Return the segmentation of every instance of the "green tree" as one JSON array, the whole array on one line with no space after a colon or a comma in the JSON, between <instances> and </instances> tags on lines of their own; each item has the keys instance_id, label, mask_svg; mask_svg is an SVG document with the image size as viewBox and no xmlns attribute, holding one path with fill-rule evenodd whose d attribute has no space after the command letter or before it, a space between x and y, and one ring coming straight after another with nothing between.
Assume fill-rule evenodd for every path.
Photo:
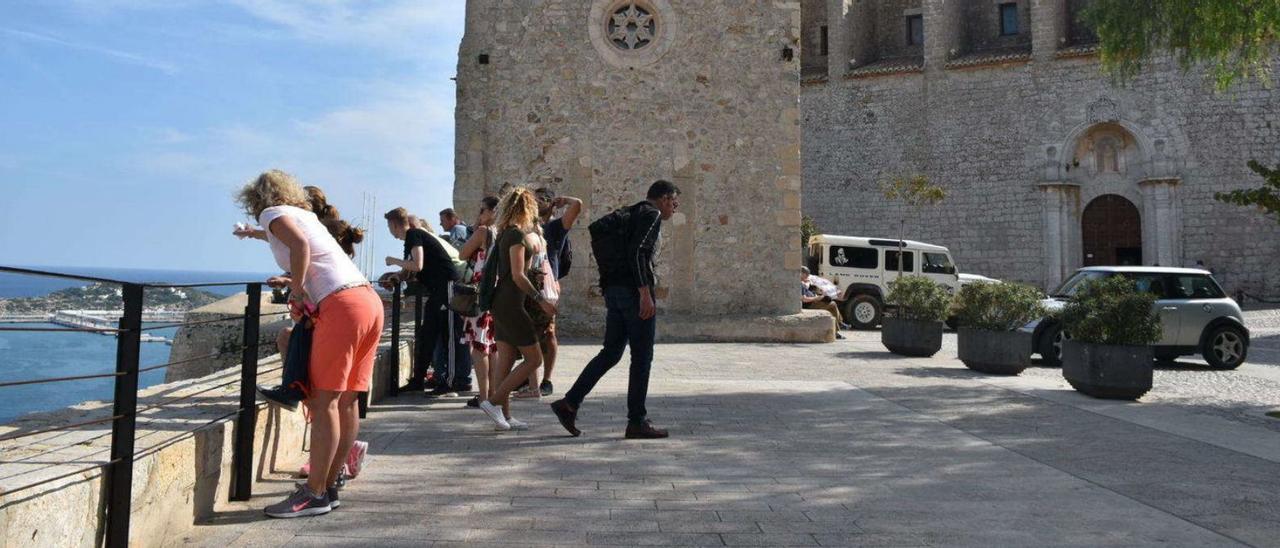
<instances>
[{"instance_id":1,"label":"green tree","mask_svg":"<svg viewBox=\"0 0 1280 548\"><path fill-rule=\"evenodd\" d=\"M923 208L935 205L945 199L946 193L941 187L931 184L927 177L920 174L908 177L904 176L898 177L882 185L882 193L886 199L899 202L901 206L899 250L898 255L898 275L902 277L905 240L905 224L908 214L912 212L919 213Z\"/></svg>"},{"instance_id":2,"label":"green tree","mask_svg":"<svg viewBox=\"0 0 1280 548\"><path fill-rule=\"evenodd\" d=\"M1202 63L1209 65L1209 72L1219 90L1226 90L1239 80L1254 78L1269 84L1271 66L1280 42L1280 0L1094 0L1081 16L1093 28L1099 37L1102 63L1105 70L1119 81L1131 80L1152 56L1168 51L1177 59L1184 71Z\"/></svg>"},{"instance_id":3,"label":"green tree","mask_svg":"<svg viewBox=\"0 0 1280 548\"><path fill-rule=\"evenodd\" d=\"M819 229L817 226L815 221L809 216L802 216L802 221L800 226L801 234L801 240L802 250L807 250L809 245L810 239L815 235L819 233Z\"/></svg>"},{"instance_id":4,"label":"green tree","mask_svg":"<svg viewBox=\"0 0 1280 548\"><path fill-rule=\"evenodd\" d=\"M1270 169L1255 161L1251 161L1248 166L1256 173L1264 178L1263 184L1260 188L1238 190L1215 194L1215 199L1227 203L1243 206L1257 207L1266 214L1275 216L1276 220L1280 223L1280 164L1274 169Z\"/></svg>"}]
</instances>

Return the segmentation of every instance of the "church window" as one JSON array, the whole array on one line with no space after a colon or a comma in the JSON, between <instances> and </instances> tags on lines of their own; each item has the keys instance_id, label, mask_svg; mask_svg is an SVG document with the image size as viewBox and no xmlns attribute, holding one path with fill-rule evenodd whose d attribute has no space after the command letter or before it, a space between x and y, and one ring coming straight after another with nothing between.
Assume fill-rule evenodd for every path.
<instances>
[{"instance_id":1,"label":"church window","mask_svg":"<svg viewBox=\"0 0 1280 548\"><path fill-rule=\"evenodd\" d=\"M1019 32L1019 21L1018 8L1016 3L1003 3L999 5L999 10L1001 21L1001 35L1006 36L1017 35Z\"/></svg>"},{"instance_id":2,"label":"church window","mask_svg":"<svg viewBox=\"0 0 1280 548\"><path fill-rule=\"evenodd\" d=\"M608 37L612 44L619 49L626 51L638 50L646 47L653 43L657 32L657 22L653 14L633 1L622 5L616 9L607 24Z\"/></svg>"},{"instance_id":3,"label":"church window","mask_svg":"<svg viewBox=\"0 0 1280 548\"><path fill-rule=\"evenodd\" d=\"M906 18L907 32L907 45L919 45L923 44L924 26L923 15L911 15Z\"/></svg>"}]
</instances>

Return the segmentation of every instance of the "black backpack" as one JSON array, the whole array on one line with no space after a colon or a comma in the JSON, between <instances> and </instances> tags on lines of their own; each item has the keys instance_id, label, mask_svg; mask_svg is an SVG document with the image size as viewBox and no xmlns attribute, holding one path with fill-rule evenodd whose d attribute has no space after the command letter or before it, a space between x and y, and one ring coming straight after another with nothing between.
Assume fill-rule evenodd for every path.
<instances>
[{"instance_id":1,"label":"black backpack","mask_svg":"<svg viewBox=\"0 0 1280 548\"><path fill-rule=\"evenodd\" d=\"M588 228L591 239L591 248L601 274L622 272L627 268L626 248L631 230L631 219L635 206L617 209L591 223ZM563 264L561 272L564 273Z\"/></svg>"}]
</instances>

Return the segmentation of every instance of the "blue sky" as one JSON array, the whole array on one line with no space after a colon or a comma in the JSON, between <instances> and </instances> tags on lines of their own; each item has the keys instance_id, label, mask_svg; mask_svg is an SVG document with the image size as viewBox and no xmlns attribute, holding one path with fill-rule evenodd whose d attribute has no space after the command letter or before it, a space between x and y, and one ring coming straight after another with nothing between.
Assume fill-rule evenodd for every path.
<instances>
[{"instance_id":1,"label":"blue sky","mask_svg":"<svg viewBox=\"0 0 1280 548\"><path fill-rule=\"evenodd\" d=\"M380 213L400 204L437 222L436 211L452 205L454 74L464 20L465 0L40 0L5 0L0 25L0 264L97 266L269 272L275 268L264 243L235 240L229 230L245 217L233 204L234 191L263 170L275 167L294 173L303 183L321 186L348 219L360 217L364 192L377 197L374 256L399 255L401 247L387 232Z\"/></svg>"}]
</instances>

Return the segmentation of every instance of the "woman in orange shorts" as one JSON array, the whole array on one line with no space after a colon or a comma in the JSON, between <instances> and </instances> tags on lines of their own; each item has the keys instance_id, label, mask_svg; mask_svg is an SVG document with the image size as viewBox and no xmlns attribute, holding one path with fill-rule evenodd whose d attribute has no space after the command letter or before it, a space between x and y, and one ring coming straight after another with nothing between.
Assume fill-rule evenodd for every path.
<instances>
[{"instance_id":1,"label":"woman in orange shorts","mask_svg":"<svg viewBox=\"0 0 1280 548\"><path fill-rule=\"evenodd\" d=\"M284 500L265 509L270 517L286 518L325 514L338 504L337 475L356 438L359 429L358 398L360 392L369 390L374 361L383 327L383 304L363 275L314 213L309 210L306 191L289 175L276 169L261 175L242 189L237 200L264 230L278 266L293 275L282 281L291 287L291 298L316 307L309 373L311 393L307 403L312 415L310 439L310 472L307 482Z\"/></svg>"}]
</instances>

